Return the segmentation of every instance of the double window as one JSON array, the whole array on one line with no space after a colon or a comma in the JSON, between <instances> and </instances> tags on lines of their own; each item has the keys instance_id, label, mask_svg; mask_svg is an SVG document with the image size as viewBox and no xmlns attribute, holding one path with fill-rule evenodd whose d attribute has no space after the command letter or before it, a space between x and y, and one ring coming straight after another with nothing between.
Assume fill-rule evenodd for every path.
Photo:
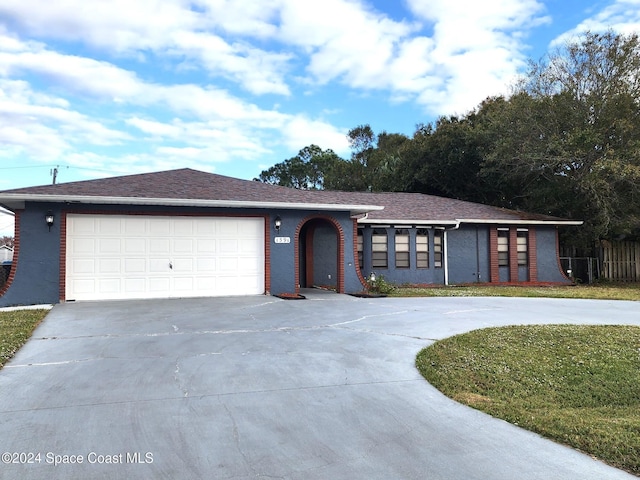
<instances>
[{"instance_id":1,"label":"double window","mask_svg":"<svg viewBox=\"0 0 640 480\"><path fill-rule=\"evenodd\" d=\"M498 265L502 267L509 266L510 256L510 249L516 247L517 265L520 266L528 266L528 229L518 229L516 237L516 246L510 246L510 230L507 228L499 228L498 231L497 245L498 251Z\"/></svg>"}]
</instances>

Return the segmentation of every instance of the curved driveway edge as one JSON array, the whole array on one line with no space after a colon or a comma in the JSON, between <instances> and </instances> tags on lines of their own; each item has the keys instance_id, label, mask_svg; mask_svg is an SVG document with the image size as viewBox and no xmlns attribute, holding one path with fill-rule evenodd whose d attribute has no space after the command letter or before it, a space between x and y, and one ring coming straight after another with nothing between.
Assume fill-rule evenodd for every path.
<instances>
[{"instance_id":1,"label":"curved driveway edge","mask_svg":"<svg viewBox=\"0 0 640 480\"><path fill-rule=\"evenodd\" d=\"M414 368L415 354L432 341L474 329L509 324L546 323L605 323L640 324L640 302L542 299L478 298L361 299L342 295L312 294L304 301L288 301L265 296L194 299L72 303L56 305L17 356L0 371L0 452L21 454L0 465L0 479L79 479L92 478L243 479L268 478L301 479L505 479L624 479L636 477L598 462L592 458L450 400L427 383Z\"/></svg>"}]
</instances>

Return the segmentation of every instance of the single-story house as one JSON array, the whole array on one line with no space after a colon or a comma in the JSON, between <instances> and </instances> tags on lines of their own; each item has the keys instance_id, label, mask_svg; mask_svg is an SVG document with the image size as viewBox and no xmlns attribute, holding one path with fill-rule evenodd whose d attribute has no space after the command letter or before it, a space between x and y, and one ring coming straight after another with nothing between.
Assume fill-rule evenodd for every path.
<instances>
[{"instance_id":1,"label":"single-story house","mask_svg":"<svg viewBox=\"0 0 640 480\"><path fill-rule=\"evenodd\" d=\"M9 262L12 260L13 256L13 248L7 245L1 245L0 248L0 262Z\"/></svg>"},{"instance_id":2,"label":"single-story house","mask_svg":"<svg viewBox=\"0 0 640 480\"><path fill-rule=\"evenodd\" d=\"M383 275L389 282L419 284L516 283L570 283L559 265L557 228L564 225L578 225L582 222L503 209L475 203L415 193L385 193L305 191L222 176L189 169L174 170L0 191L0 205L14 212L16 223L13 268L6 284L0 291L0 306L88 300L299 293L300 287L329 286L342 293L363 292L371 274Z\"/></svg>"}]
</instances>

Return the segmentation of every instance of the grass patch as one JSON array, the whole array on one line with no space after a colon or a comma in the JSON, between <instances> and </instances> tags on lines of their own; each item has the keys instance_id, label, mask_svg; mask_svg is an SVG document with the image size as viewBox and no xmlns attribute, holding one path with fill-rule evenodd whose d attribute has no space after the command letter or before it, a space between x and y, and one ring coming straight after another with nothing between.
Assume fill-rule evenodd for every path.
<instances>
[{"instance_id":1,"label":"grass patch","mask_svg":"<svg viewBox=\"0 0 640 480\"><path fill-rule=\"evenodd\" d=\"M39 309L28 309L12 311L0 312L0 369L8 361L12 358L19 349L30 337L34 329L44 318L47 314L49 310Z\"/></svg>"},{"instance_id":2,"label":"grass patch","mask_svg":"<svg viewBox=\"0 0 640 480\"><path fill-rule=\"evenodd\" d=\"M398 287L391 292L389 296L400 297L439 297L462 296L493 296L516 297L557 298L625 300L640 301L640 285L636 283L626 284L613 283L611 284L602 284L571 286L552 286L538 287L516 286L448 286L423 288L407 287Z\"/></svg>"},{"instance_id":3,"label":"grass patch","mask_svg":"<svg viewBox=\"0 0 640 480\"><path fill-rule=\"evenodd\" d=\"M450 398L594 456L616 467L640 475L640 327L622 326L592 326L546 325L542 326L516 326L478 330L439 341L421 351L416 358L416 366L428 381Z\"/></svg>"}]
</instances>

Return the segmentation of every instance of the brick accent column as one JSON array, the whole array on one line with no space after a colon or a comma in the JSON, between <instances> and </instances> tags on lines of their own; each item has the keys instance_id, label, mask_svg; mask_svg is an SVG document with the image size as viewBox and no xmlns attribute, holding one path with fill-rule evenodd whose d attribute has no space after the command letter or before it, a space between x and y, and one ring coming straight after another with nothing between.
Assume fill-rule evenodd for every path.
<instances>
[{"instance_id":1,"label":"brick accent column","mask_svg":"<svg viewBox=\"0 0 640 480\"><path fill-rule=\"evenodd\" d=\"M20 258L19 252L20 248L21 217L22 210L15 210L14 215L14 243L13 252L12 263L9 275L4 284L0 289L0 296L4 295L9 288L14 279Z\"/></svg>"},{"instance_id":2,"label":"brick accent column","mask_svg":"<svg viewBox=\"0 0 640 480\"><path fill-rule=\"evenodd\" d=\"M529 276L529 282L537 282L537 253L536 232L536 228L530 228L528 232L528 254Z\"/></svg>"},{"instance_id":3,"label":"brick accent column","mask_svg":"<svg viewBox=\"0 0 640 480\"><path fill-rule=\"evenodd\" d=\"M517 227L510 227L509 232L509 282L519 282L518 269L517 241Z\"/></svg>"},{"instance_id":4,"label":"brick accent column","mask_svg":"<svg viewBox=\"0 0 640 480\"><path fill-rule=\"evenodd\" d=\"M493 226L489 226L489 252L490 274L490 283L498 283L499 281L498 249L498 236L497 227Z\"/></svg>"}]
</instances>

